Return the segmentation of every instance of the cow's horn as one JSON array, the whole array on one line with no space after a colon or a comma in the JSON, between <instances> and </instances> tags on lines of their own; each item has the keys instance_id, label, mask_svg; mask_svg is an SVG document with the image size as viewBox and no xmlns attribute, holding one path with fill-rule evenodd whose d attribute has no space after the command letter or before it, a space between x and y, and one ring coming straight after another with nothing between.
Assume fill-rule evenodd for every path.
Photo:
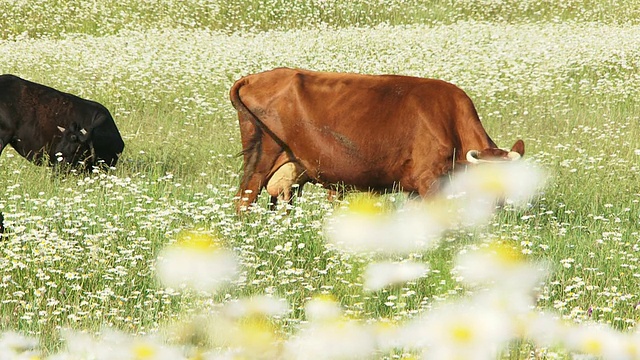
<instances>
[{"instance_id":1,"label":"cow's horn","mask_svg":"<svg viewBox=\"0 0 640 360\"><path fill-rule=\"evenodd\" d=\"M470 163L476 164L481 163L498 163L502 161L498 160L487 160L478 158L479 150L471 150L467 152L466 160ZM517 160L521 158L521 154L517 152L506 149L501 149L507 152L507 158L512 161Z\"/></svg>"},{"instance_id":2,"label":"cow's horn","mask_svg":"<svg viewBox=\"0 0 640 360\"><path fill-rule=\"evenodd\" d=\"M83 128L81 129L80 130L80 131L82 135L86 135L87 134L87 130Z\"/></svg>"},{"instance_id":3,"label":"cow's horn","mask_svg":"<svg viewBox=\"0 0 640 360\"><path fill-rule=\"evenodd\" d=\"M478 155L479 151L477 150L469 150L466 155L466 158L469 163L473 163L475 164L481 162L481 161L482 160L478 159Z\"/></svg>"},{"instance_id":4,"label":"cow's horn","mask_svg":"<svg viewBox=\"0 0 640 360\"><path fill-rule=\"evenodd\" d=\"M60 132L64 132L66 129L64 127L58 126L57 127Z\"/></svg>"}]
</instances>

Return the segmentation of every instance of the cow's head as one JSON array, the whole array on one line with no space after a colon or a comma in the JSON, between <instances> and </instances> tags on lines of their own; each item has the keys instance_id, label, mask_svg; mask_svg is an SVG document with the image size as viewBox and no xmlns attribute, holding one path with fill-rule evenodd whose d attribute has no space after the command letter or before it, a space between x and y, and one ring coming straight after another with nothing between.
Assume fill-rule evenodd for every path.
<instances>
[{"instance_id":1,"label":"cow's head","mask_svg":"<svg viewBox=\"0 0 640 360\"><path fill-rule=\"evenodd\" d=\"M53 150L54 150L55 157L52 162L56 165L69 165L73 167L91 167L94 156L94 150L91 138L91 131L81 127L74 122L66 128L58 126L58 129L61 133L61 139Z\"/></svg>"},{"instance_id":2,"label":"cow's head","mask_svg":"<svg viewBox=\"0 0 640 360\"><path fill-rule=\"evenodd\" d=\"M516 160L522 157L525 151L524 146L524 142L518 139L511 149L489 148L482 150L471 150L466 153L466 160L470 163L474 164L481 163L494 162L511 161Z\"/></svg>"}]
</instances>

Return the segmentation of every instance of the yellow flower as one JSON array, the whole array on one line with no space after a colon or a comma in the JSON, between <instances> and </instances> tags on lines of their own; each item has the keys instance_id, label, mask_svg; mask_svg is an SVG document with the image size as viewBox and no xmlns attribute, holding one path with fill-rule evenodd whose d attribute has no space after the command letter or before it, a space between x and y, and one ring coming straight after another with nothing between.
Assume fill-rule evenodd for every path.
<instances>
[{"instance_id":1,"label":"yellow flower","mask_svg":"<svg viewBox=\"0 0 640 360\"><path fill-rule=\"evenodd\" d=\"M156 264L156 272L161 281L168 287L177 288L188 287L200 291L214 291L223 283L233 279L237 274L239 265L238 260L233 252L218 246L219 241L216 237L210 234L192 231L181 233L176 244L166 247L160 252Z\"/></svg>"}]
</instances>

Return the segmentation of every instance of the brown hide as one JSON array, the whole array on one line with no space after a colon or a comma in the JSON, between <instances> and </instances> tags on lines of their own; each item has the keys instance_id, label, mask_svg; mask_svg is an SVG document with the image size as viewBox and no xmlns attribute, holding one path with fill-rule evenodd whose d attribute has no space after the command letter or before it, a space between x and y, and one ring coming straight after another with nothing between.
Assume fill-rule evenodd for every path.
<instances>
[{"instance_id":1,"label":"brown hide","mask_svg":"<svg viewBox=\"0 0 640 360\"><path fill-rule=\"evenodd\" d=\"M344 184L357 189L383 191L400 187L406 191L414 191L424 196L434 192L438 178L450 171L455 162L465 162L465 154L471 150L482 150L498 148L483 128L471 99L455 85L439 80L393 75L368 75L319 72L296 69L278 68L273 70L244 77L236 82L230 92L231 101L238 112L244 159L244 171L239 192L238 210L253 202L274 172L284 163L294 161L304 169L309 180L329 187L334 184Z\"/></svg>"}]
</instances>

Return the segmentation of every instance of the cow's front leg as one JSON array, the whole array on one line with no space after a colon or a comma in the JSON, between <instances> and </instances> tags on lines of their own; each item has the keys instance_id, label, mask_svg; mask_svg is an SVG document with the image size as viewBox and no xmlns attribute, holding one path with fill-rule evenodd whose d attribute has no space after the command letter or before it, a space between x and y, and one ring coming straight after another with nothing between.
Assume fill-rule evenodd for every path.
<instances>
[{"instance_id":1,"label":"cow's front leg","mask_svg":"<svg viewBox=\"0 0 640 360\"><path fill-rule=\"evenodd\" d=\"M2 153L6 146L8 146L13 136L11 133L4 131L6 132L4 132L0 130L0 154Z\"/></svg>"},{"instance_id":2,"label":"cow's front leg","mask_svg":"<svg viewBox=\"0 0 640 360\"><path fill-rule=\"evenodd\" d=\"M415 178L408 182L401 182L401 185L404 191L414 195L412 196L419 195L423 199L428 199L438 194L441 189L443 180L441 176L442 173L446 174L448 172L444 169L433 171L425 171Z\"/></svg>"}]
</instances>

